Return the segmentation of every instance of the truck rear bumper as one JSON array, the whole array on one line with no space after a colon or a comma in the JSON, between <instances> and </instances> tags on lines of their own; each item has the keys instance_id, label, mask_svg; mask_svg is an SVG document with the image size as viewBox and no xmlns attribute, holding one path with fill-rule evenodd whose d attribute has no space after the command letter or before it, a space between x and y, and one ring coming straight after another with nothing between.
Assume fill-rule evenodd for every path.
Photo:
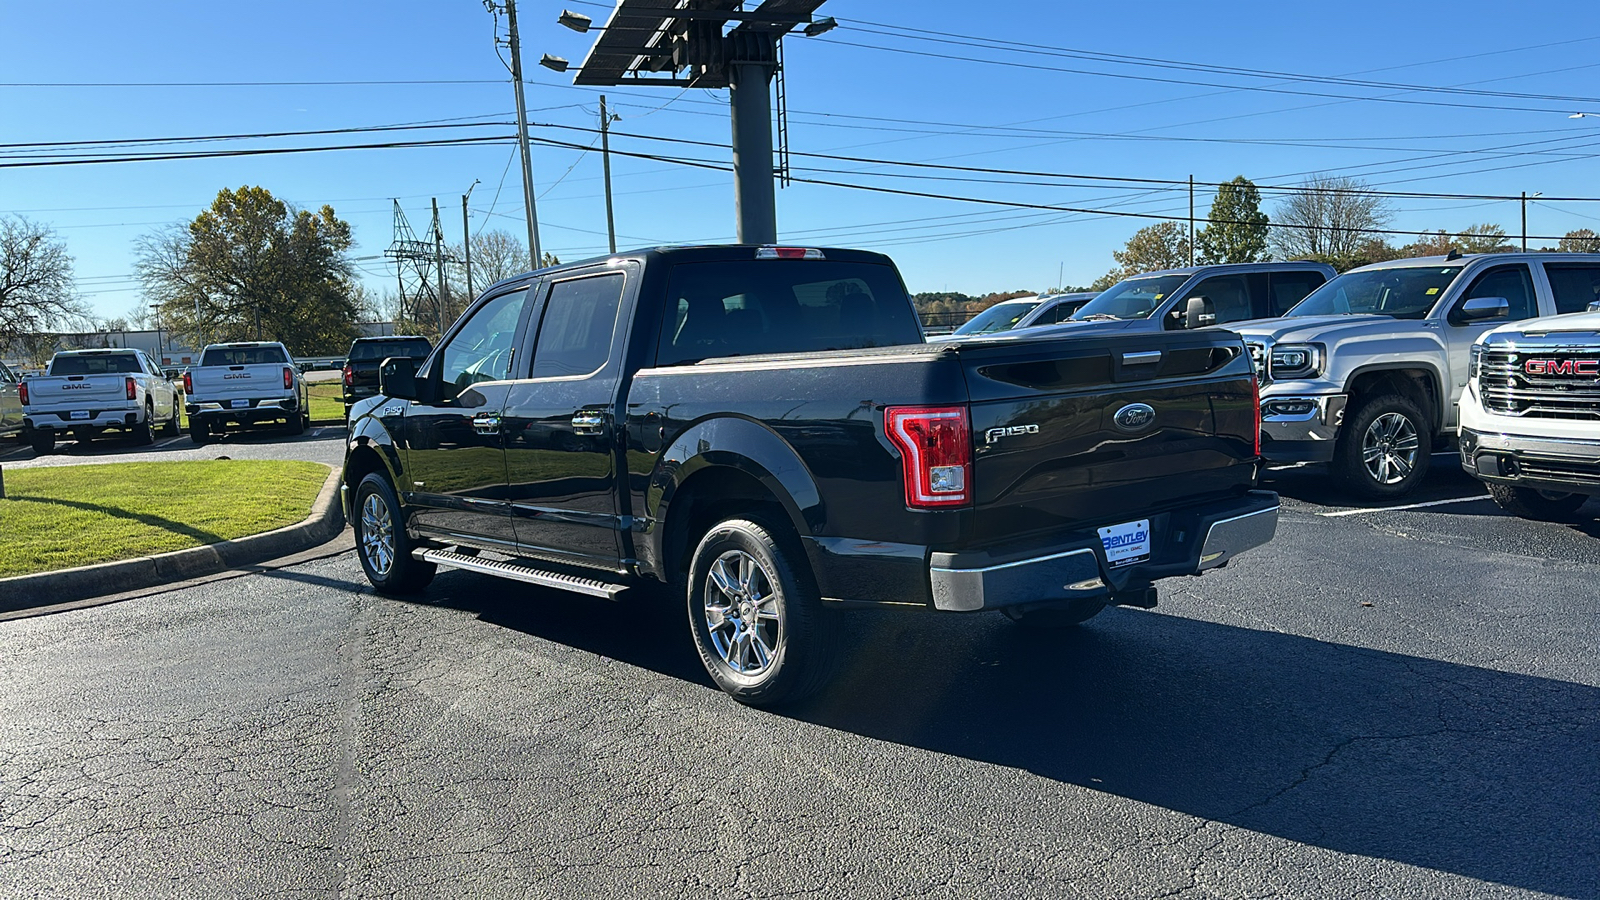
<instances>
[{"instance_id":1,"label":"truck rear bumper","mask_svg":"<svg viewBox=\"0 0 1600 900\"><path fill-rule=\"evenodd\" d=\"M1227 564L1234 556L1270 541L1276 530L1279 506L1276 493L1255 490L1239 498L1196 505L1150 516L1151 552L1147 561L1114 568L1107 564L1104 548L1093 528L1059 543L1021 553L982 551L930 554L929 574L934 608L949 611L977 611L1030 603L1093 598L1140 591L1156 578L1195 574Z\"/></svg>"},{"instance_id":2,"label":"truck rear bumper","mask_svg":"<svg viewBox=\"0 0 1600 900\"><path fill-rule=\"evenodd\" d=\"M210 421L230 421L245 424L283 419L297 412L300 407L297 397L250 400L248 407L234 407L217 402L200 401L185 404L185 410L190 419L204 419Z\"/></svg>"},{"instance_id":3,"label":"truck rear bumper","mask_svg":"<svg viewBox=\"0 0 1600 900\"><path fill-rule=\"evenodd\" d=\"M1560 437L1543 437L1479 431L1463 426L1460 436L1461 464L1468 473L1484 481L1542 490L1600 495L1600 440Z\"/></svg>"},{"instance_id":4,"label":"truck rear bumper","mask_svg":"<svg viewBox=\"0 0 1600 900\"><path fill-rule=\"evenodd\" d=\"M24 419L25 427L34 430L49 430L58 431L117 428L128 428L138 424L143 417L143 408L135 410L87 410L82 418L73 418L73 413L67 411L57 412L29 412Z\"/></svg>"}]
</instances>

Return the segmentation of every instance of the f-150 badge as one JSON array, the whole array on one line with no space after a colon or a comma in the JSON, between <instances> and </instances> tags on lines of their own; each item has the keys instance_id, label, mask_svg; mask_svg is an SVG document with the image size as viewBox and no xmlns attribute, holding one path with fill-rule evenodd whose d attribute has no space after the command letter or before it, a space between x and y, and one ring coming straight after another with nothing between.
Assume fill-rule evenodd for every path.
<instances>
[{"instance_id":1,"label":"f-150 badge","mask_svg":"<svg viewBox=\"0 0 1600 900\"><path fill-rule=\"evenodd\" d=\"M985 444L992 444L1003 438L1038 433L1039 427L1033 424L991 428L985 432Z\"/></svg>"}]
</instances>

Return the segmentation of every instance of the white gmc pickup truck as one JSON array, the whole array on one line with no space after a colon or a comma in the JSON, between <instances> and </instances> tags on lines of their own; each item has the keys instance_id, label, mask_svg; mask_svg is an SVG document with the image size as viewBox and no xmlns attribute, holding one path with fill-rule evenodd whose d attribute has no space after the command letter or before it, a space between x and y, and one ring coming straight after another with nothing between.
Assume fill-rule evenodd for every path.
<instances>
[{"instance_id":1,"label":"white gmc pickup truck","mask_svg":"<svg viewBox=\"0 0 1600 900\"><path fill-rule=\"evenodd\" d=\"M1465 471L1486 483L1493 498L1504 509L1523 518L1554 521L1567 519L1592 496L1600 496L1600 311L1515 323L1489 332L1472 347L1469 384L1461 399L1460 454ZM1600 301L1600 259L1587 274L1592 281L1584 286Z\"/></svg>"},{"instance_id":2,"label":"white gmc pickup truck","mask_svg":"<svg viewBox=\"0 0 1600 900\"><path fill-rule=\"evenodd\" d=\"M101 349L57 352L43 376L25 378L18 387L24 415L24 433L37 454L50 453L61 434L83 442L107 430L117 430L139 444L151 444L157 427L172 435L178 434L180 409L175 388L165 377L158 366L139 349Z\"/></svg>"},{"instance_id":3,"label":"white gmc pickup truck","mask_svg":"<svg viewBox=\"0 0 1600 900\"><path fill-rule=\"evenodd\" d=\"M194 443L202 444L222 434L231 425L247 426L283 422L292 434L302 434L309 424L309 400L306 386L286 347L280 342L237 342L210 345L203 349L199 365L188 369L183 375L191 437Z\"/></svg>"}]
</instances>

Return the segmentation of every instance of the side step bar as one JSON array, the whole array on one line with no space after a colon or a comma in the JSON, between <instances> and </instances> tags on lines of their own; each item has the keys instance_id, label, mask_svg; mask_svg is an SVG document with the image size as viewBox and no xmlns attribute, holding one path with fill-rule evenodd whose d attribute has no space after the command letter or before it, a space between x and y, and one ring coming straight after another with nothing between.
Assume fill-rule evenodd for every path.
<instances>
[{"instance_id":1,"label":"side step bar","mask_svg":"<svg viewBox=\"0 0 1600 900\"><path fill-rule=\"evenodd\" d=\"M448 567L479 572L545 587L569 591L615 601L618 595L627 589L626 585L609 583L594 579L548 571L531 567L439 549L416 549L412 555L416 559Z\"/></svg>"}]
</instances>

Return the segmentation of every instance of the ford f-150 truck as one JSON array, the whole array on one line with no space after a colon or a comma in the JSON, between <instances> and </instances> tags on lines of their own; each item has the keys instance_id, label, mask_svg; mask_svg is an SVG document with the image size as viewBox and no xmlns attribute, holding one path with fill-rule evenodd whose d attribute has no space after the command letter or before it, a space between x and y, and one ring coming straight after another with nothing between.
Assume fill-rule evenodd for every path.
<instances>
[{"instance_id":1,"label":"ford f-150 truck","mask_svg":"<svg viewBox=\"0 0 1600 900\"><path fill-rule=\"evenodd\" d=\"M195 444L203 444L221 435L230 425L247 426L280 422L293 434L303 434L310 421L308 389L287 348L280 342L237 342L207 345L202 352L199 365L187 369L183 375L191 438Z\"/></svg>"},{"instance_id":2,"label":"ford f-150 truck","mask_svg":"<svg viewBox=\"0 0 1600 900\"><path fill-rule=\"evenodd\" d=\"M820 687L836 651L831 607L864 606L965 612L999 609L1022 623L1052 626L1084 621L1108 604L1154 606L1156 578L1198 574L1272 538L1277 520L1277 495L1256 489L1256 383L1242 342L1223 330L1135 333L1042 329L926 344L900 276L887 257L862 251L719 245L654 249L545 269L497 284L467 310L420 368L409 358L389 359L380 371L381 393L354 408L342 482L361 564L372 585L384 592L418 592L443 565L609 598L631 585L668 585L686 606L694 643L715 683L745 703L771 705Z\"/></svg>"},{"instance_id":3,"label":"ford f-150 truck","mask_svg":"<svg viewBox=\"0 0 1600 900\"><path fill-rule=\"evenodd\" d=\"M1573 515L1590 497L1600 496L1600 311L1533 320L1493 329L1473 346L1469 362L1469 383L1461 398L1460 457L1465 470L1486 483L1497 505L1524 518L1558 521ZM1553 287L1566 280L1576 300L1587 294L1600 300L1600 259L1594 259L1580 274L1577 266L1550 276Z\"/></svg>"},{"instance_id":4,"label":"ford f-150 truck","mask_svg":"<svg viewBox=\"0 0 1600 900\"><path fill-rule=\"evenodd\" d=\"M60 435L85 441L108 430L116 430L139 444L150 444L157 429L178 435L180 411L177 391L148 356L138 349L97 349L59 352L53 356L43 376L25 378L18 389L24 413L24 433L37 454L49 453Z\"/></svg>"},{"instance_id":5,"label":"ford f-150 truck","mask_svg":"<svg viewBox=\"0 0 1600 900\"><path fill-rule=\"evenodd\" d=\"M1584 310L1592 298L1587 275L1597 265L1593 256L1561 253L1503 253L1406 259L1352 269L1324 285L1281 319L1229 326L1246 339L1262 380L1263 456L1272 463L1330 463L1334 475L1354 494L1382 498L1404 496L1422 482L1434 449L1453 449L1462 389L1468 381L1468 351L1482 333L1505 322Z\"/></svg>"}]
</instances>

